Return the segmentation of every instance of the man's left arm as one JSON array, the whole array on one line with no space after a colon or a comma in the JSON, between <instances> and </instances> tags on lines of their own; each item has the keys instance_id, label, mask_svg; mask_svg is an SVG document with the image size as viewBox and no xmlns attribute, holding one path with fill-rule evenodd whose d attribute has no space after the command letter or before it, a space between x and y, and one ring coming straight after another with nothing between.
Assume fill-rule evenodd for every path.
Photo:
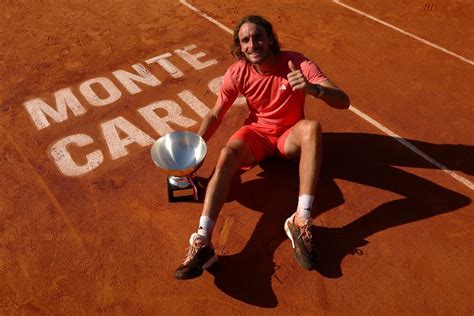
<instances>
[{"instance_id":1,"label":"man's left arm","mask_svg":"<svg viewBox=\"0 0 474 316\"><path fill-rule=\"evenodd\" d=\"M316 98L320 98L322 100L330 106L334 108L341 109L347 109L350 105L350 100L346 93L339 88L332 82L328 79L316 84L311 83L306 79L301 70L296 67L290 60L288 64L290 71L287 77L290 85L294 91L298 90L302 90L306 94L311 95Z\"/></svg>"},{"instance_id":2,"label":"man's left arm","mask_svg":"<svg viewBox=\"0 0 474 316\"><path fill-rule=\"evenodd\" d=\"M306 82L305 90L305 94L311 95L322 100L330 106L339 109L347 109L350 105L350 100L346 93L339 88L333 83L328 79L323 81L318 84L313 84L309 82Z\"/></svg>"}]
</instances>

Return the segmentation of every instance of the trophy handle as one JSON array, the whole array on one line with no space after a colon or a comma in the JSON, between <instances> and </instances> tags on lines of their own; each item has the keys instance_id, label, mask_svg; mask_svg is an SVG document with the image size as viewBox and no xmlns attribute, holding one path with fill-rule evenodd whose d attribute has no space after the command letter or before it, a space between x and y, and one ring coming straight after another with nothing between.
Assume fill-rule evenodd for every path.
<instances>
[{"instance_id":1,"label":"trophy handle","mask_svg":"<svg viewBox=\"0 0 474 316\"><path fill-rule=\"evenodd\" d=\"M194 197L194 201L198 201L198 190L195 181L197 181L197 178L193 175L189 175L187 176L190 186L192 186L193 193Z\"/></svg>"}]
</instances>

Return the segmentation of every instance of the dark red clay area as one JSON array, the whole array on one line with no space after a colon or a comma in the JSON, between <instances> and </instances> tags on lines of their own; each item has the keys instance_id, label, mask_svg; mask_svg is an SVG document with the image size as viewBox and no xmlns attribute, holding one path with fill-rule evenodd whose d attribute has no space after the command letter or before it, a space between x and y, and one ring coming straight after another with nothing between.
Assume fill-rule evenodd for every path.
<instances>
[{"instance_id":1,"label":"dark red clay area","mask_svg":"<svg viewBox=\"0 0 474 316\"><path fill-rule=\"evenodd\" d=\"M342 0L344 4L463 57L465 61L332 1L214 1L190 0L190 4L230 29L242 15L261 13L273 23L284 49L301 51L316 62L330 78L350 96L353 106L401 137L453 173L446 173L352 111L331 109L318 100L307 98L306 117L319 119L324 129L324 161L318 187L313 231L321 258L316 272L302 270L293 259L290 242L283 233L283 221L295 210L298 193L298 165L283 160L267 160L236 178L212 236L220 261L196 280L176 281L172 274L184 256L190 234L196 230L203 201L168 203L165 176L152 162L149 151L154 140L172 130L196 130L206 111L214 104L220 78L233 60L229 52L232 37L229 33L178 1L2 1L0 5L0 176L0 314L115 314L213 314L352 315L375 314L472 315L474 311L474 214L472 205L474 174L473 84L474 4L470 1L447 0L430 2ZM208 142L208 154L197 174L204 184L211 174L221 147L246 117L246 105L238 102L230 111L215 137Z\"/></svg>"}]
</instances>

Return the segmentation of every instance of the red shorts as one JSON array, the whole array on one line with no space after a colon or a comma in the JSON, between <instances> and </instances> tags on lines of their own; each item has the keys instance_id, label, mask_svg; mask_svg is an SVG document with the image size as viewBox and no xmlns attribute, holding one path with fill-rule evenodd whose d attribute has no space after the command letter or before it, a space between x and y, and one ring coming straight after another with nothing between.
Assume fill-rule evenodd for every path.
<instances>
[{"instance_id":1,"label":"red shorts","mask_svg":"<svg viewBox=\"0 0 474 316\"><path fill-rule=\"evenodd\" d=\"M234 140L242 140L248 145L254 156L257 164L266 157L271 157L276 154L282 158L289 159L285 152L284 148L286 140L291 130L291 127L287 127L275 129L262 128L254 125L244 125L229 138L228 143Z\"/></svg>"}]
</instances>

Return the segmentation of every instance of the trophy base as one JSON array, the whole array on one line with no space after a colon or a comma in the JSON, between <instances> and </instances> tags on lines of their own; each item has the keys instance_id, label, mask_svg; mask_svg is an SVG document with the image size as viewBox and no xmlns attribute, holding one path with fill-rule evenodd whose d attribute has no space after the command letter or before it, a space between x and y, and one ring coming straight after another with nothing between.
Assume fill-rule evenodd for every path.
<instances>
[{"instance_id":1,"label":"trophy base","mask_svg":"<svg viewBox=\"0 0 474 316\"><path fill-rule=\"evenodd\" d=\"M197 201L199 199L197 186L198 184L198 179L193 175L187 175L189 176L180 177L172 176L168 176L167 182L168 192L168 196L169 202L193 201Z\"/></svg>"}]
</instances>

